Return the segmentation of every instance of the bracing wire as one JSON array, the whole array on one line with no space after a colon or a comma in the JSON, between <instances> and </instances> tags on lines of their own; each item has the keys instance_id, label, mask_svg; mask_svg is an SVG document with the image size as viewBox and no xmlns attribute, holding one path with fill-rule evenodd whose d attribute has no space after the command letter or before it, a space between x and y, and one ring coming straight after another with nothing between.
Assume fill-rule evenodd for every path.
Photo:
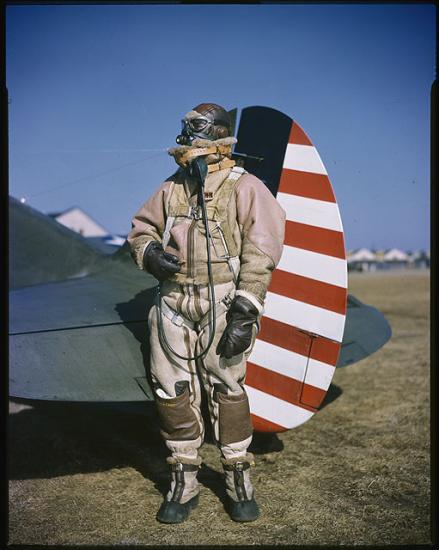
<instances>
[{"instance_id":1,"label":"bracing wire","mask_svg":"<svg viewBox=\"0 0 439 550\"><path fill-rule=\"evenodd\" d=\"M59 189L65 188L92 179L101 177L122 169L127 167L137 165L157 157L167 150L165 149L161 149L156 151L155 149L156 153L140 160L135 161L123 164L112 168L108 170L91 175L82 177L42 191L28 195L27 194L27 198L31 198L55 191Z\"/></svg>"},{"instance_id":2,"label":"bracing wire","mask_svg":"<svg viewBox=\"0 0 439 550\"><path fill-rule=\"evenodd\" d=\"M110 149L112 148L105 149L101 148L97 149L93 149L87 148L88 149L74 148L69 148L67 149L52 149L45 151L26 151L26 153L36 155L58 153L118 153L146 152L159 152L166 151L166 148L154 149L136 148L120 149L122 148Z\"/></svg>"}]
</instances>

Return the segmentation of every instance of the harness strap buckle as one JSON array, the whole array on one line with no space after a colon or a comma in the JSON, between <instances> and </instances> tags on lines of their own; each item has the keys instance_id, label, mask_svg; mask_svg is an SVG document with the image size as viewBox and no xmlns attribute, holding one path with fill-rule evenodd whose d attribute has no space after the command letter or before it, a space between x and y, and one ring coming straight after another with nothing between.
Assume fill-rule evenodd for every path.
<instances>
[{"instance_id":1,"label":"harness strap buckle","mask_svg":"<svg viewBox=\"0 0 439 550\"><path fill-rule=\"evenodd\" d=\"M161 300L161 310L163 315L168 318L171 322L177 326L181 327L183 325L187 326L188 328L193 329L195 325L191 320L186 319L179 313L173 309L163 300Z\"/></svg>"},{"instance_id":2,"label":"harness strap buckle","mask_svg":"<svg viewBox=\"0 0 439 550\"><path fill-rule=\"evenodd\" d=\"M176 312L175 312L171 320L172 323L178 326L182 326L183 322L181 316Z\"/></svg>"},{"instance_id":3,"label":"harness strap buckle","mask_svg":"<svg viewBox=\"0 0 439 550\"><path fill-rule=\"evenodd\" d=\"M188 217L190 217L196 220L198 220L202 219L201 211L201 207L199 206L189 206L188 211Z\"/></svg>"}]
</instances>

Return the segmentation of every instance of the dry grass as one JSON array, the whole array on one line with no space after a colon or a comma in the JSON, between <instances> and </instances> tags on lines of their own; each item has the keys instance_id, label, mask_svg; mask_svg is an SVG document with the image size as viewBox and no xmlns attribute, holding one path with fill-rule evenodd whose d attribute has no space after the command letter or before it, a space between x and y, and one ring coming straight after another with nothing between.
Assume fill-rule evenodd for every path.
<instances>
[{"instance_id":1,"label":"dry grass","mask_svg":"<svg viewBox=\"0 0 439 550\"><path fill-rule=\"evenodd\" d=\"M156 522L155 515L167 482L164 450L155 428L141 416L100 410L61 406L25 408L11 402L10 427L10 479L9 544L191 545L284 544L294 545L317 544L375 545L380 544L425 544L430 542L429 459L429 277L426 271L394 274L353 275L350 279L350 291L363 301L381 309L392 325L393 338L382 350L361 362L336 372L333 382L343 393L305 425L278 436L284 445L283 451L259 454L253 476L262 513L261 519L251 525L237 524L229 519L220 500L222 488L219 458L213 445L205 444L202 451L205 465L199 475L203 484L200 506L184 524L166 527Z\"/></svg>"}]
</instances>

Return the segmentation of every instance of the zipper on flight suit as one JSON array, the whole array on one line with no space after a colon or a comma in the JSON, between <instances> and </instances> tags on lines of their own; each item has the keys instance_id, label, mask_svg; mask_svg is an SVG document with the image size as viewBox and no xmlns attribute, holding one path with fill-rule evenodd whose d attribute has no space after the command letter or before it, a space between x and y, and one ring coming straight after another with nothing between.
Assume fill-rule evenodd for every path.
<instances>
[{"instance_id":1,"label":"zipper on flight suit","mask_svg":"<svg viewBox=\"0 0 439 550\"><path fill-rule=\"evenodd\" d=\"M195 277L195 260L194 256L195 246L195 230L197 223L200 218L198 208L198 206L190 206L190 213L192 220L188 232L187 257L187 267L188 277Z\"/></svg>"},{"instance_id":2,"label":"zipper on flight suit","mask_svg":"<svg viewBox=\"0 0 439 550\"><path fill-rule=\"evenodd\" d=\"M195 277L194 270L194 264L195 264L193 256L194 244L194 233L196 225L196 220L192 219L188 232L187 265L187 269L188 277Z\"/></svg>"}]
</instances>

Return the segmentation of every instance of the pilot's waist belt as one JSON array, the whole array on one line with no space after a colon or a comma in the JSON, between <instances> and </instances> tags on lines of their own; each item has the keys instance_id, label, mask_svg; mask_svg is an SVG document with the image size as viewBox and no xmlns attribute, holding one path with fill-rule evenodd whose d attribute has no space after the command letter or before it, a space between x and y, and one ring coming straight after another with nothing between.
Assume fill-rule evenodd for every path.
<instances>
[{"instance_id":1,"label":"pilot's waist belt","mask_svg":"<svg viewBox=\"0 0 439 550\"><path fill-rule=\"evenodd\" d=\"M207 312L199 321L195 322L188 319L172 308L162 299L161 302L161 310L163 315L169 319L173 323L178 326L184 325L193 330L197 329L201 330L209 323L210 311ZM232 301L232 291L219 301L215 303L215 307L216 319L228 310Z\"/></svg>"}]
</instances>

